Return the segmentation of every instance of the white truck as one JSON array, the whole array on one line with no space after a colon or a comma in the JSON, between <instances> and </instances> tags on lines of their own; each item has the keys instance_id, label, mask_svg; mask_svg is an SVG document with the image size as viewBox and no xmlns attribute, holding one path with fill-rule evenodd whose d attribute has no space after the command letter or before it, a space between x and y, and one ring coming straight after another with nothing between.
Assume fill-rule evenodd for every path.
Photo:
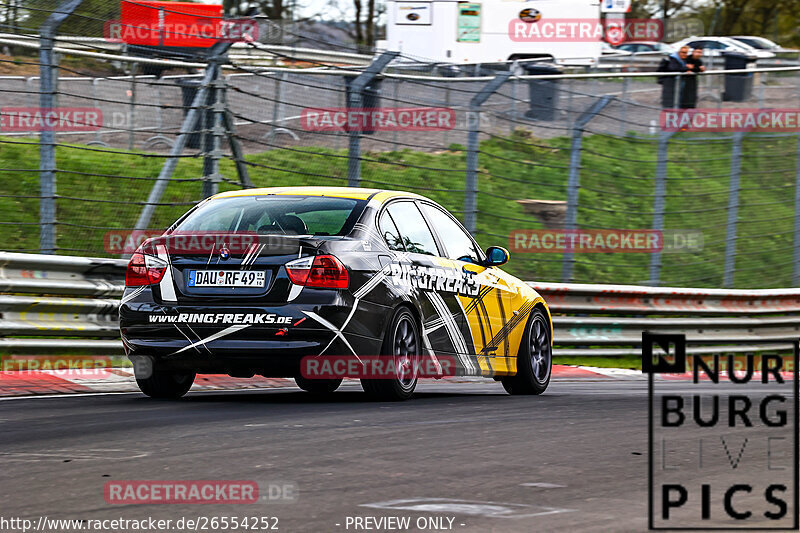
<instances>
[{"instance_id":1,"label":"white truck","mask_svg":"<svg viewBox=\"0 0 800 533\"><path fill-rule=\"evenodd\" d=\"M602 53L602 37L601 0L482 0L469 2L453 0L387 0L387 39L378 43L378 49L397 51L410 58L457 64L474 63L493 63L519 59L548 58L563 64L593 64Z\"/></svg>"}]
</instances>

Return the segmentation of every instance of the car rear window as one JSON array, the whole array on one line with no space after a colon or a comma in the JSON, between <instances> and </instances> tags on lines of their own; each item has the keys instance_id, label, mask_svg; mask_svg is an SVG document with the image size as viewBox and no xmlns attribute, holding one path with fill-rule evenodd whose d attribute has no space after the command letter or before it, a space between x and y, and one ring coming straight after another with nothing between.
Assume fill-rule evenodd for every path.
<instances>
[{"instance_id":1,"label":"car rear window","mask_svg":"<svg viewBox=\"0 0 800 533\"><path fill-rule=\"evenodd\" d=\"M366 201L344 198L312 196L265 195L221 198L208 202L192 212L176 226L174 232L255 232L261 234L280 234L326 236L343 236L349 233L366 205Z\"/></svg>"}]
</instances>

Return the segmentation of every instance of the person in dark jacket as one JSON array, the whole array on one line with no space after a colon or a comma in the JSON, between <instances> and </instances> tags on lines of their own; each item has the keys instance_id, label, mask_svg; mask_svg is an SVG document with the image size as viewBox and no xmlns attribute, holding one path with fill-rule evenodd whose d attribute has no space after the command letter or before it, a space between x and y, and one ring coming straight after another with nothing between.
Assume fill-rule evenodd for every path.
<instances>
[{"instance_id":1,"label":"person in dark jacket","mask_svg":"<svg viewBox=\"0 0 800 533\"><path fill-rule=\"evenodd\" d=\"M686 64L689 72L696 74L687 76L683 78L683 85L680 97L680 107L691 109L696 108L698 93L698 79L696 75L706 70L702 60L703 48L695 48L687 59Z\"/></svg>"},{"instance_id":2,"label":"person in dark jacket","mask_svg":"<svg viewBox=\"0 0 800 533\"><path fill-rule=\"evenodd\" d=\"M681 91L683 87L683 76L665 76L659 78L659 82L662 86L662 108L674 108L676 103L675 92L677 86ZM658 70L662 72L688 72L687 60L689 55L689 46L684 46L677 52L671 54L664 59L659 66ZM680 104L680 98L677 103Z\"/></svg>"}]
</instances>

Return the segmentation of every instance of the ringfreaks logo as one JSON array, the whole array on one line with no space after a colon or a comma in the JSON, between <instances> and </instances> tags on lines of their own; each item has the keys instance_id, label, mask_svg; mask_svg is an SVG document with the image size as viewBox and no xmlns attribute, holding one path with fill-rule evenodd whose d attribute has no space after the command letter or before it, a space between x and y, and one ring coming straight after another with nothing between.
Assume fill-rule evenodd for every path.
<instances>
[{"instance_id":1,"label":"ringfreaks logo","mask_svg":"<svg viewBox=\"0 0 800 533\"><path fill-rule=\"evenodd\" d=\"M196 324L276 324L291 325L293 317L282 316L272 313L183 313L176 315L149 315L149 323L168 323L173 324L177 323Z\"/></svg>"}]
</instances>

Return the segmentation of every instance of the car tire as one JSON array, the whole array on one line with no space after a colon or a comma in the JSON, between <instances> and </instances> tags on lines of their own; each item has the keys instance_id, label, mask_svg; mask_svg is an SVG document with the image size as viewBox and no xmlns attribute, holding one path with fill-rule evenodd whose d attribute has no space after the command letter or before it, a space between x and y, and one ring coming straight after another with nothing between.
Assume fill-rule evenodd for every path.
<instances>
[{"instance_id":1,"label":"car tire","mask_svg":"<svg viewBox=\"0 0 800 533\"><path fill-rule=\"evenodd\" d=\"M508 393L514 395L540 395L548 388L552 369L552 359L551 330L547 319L543 311L538 308L534 308L527 323L517 356L517 375L502 378L502 385Z\"/></svg>"},{"instance_id":2,"label":"car tire","mask_svg":"<svg viewBox=\"0 0 800 533\"><path fill-rule=\"evenodd\" d=\"M176 370L165 368L157 364L151 363L148 370L144 372L136 371L136 381L141 391L146 395L152 398L165 399L176 399L185 395L189 390L193 384L196 376L196 372L181 372Z\"/></svg>"},{"instance_id":3,"label":"car tire","mask_svg":"<svg viewBox=\"0 0 800 533\"><path fill-rule=\"evenodd\" d=\"M421 342L417 320L408 308L400 307L395 312L386 331L381 354L385 356L394 358L394 368L405 369L409 373L392 378L380 379L362 379L361 383L365 392L374 399L389 401L400 401L408 399L413 395L417 382L417 374L419 362Z\"/></svg>"},{"instance_id":4,"label":"car tire","mask_svg":"<svg viewBox=\"0 0 800 533\"><path fill-rule=\"evenodd\" d=\"M302 376L296 376L295 379L296 385L301 389L312 394L329 394L337 390L343 380L341 379L308 379Z\"/></svg>"}]
</instances>

